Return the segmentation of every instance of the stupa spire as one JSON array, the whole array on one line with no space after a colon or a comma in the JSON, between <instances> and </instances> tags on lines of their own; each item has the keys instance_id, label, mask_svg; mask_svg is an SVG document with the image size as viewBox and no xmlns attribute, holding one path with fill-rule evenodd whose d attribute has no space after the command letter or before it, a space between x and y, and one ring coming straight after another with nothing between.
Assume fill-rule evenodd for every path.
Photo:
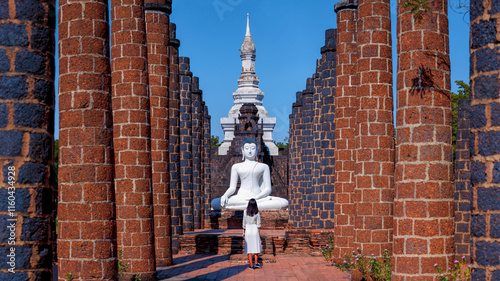
<instances>
[{"instance_id":1,"label":"stupa spire","mask_svg":"<svg viewBox=\"0 0 500 281\"><path fill-rule=\"evenodd\" d=\"M249 13L247 13L247 23L246 32L245 36L250 36L251 38L251 34L249 20Z\"/></svg>"},{"instance_id":2,"label":"stupa spire","mask_svg":"<svg viewBox=\"0 0 500 281\"><path fill-rule=\"evenodd\" d=\"M256 48L251 35L250 28L249 18L249 14L247 12L247 21L246 32L244 40L240 50L242 54L255 54L256 52Z\"/></svg>"}]
</instances>

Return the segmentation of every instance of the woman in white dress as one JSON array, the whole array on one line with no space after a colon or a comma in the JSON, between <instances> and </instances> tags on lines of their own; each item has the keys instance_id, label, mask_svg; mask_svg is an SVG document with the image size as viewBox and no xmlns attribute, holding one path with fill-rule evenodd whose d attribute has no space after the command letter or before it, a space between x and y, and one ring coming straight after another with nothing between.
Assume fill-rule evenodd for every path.
<instances>
[{"instance_id":1,"label":"woman in white dress","mask_svg":"<svg viewBox=\"0 0 500 281\"><path fill-rule=\"evenodd\" d=\"M249 201L247 208L244 212L243 220L243 224L245 244L245 252L248 256L250 266L248 267L252 269L256 268L260 268L263 266L258 263L258 255L261 251L261 241L259 232L259 228L261 225L261 220L260 215L258 209L256 200L252 198ZM254 263L252 263L252 255L254 258Z\"/></svg>"}]
</instances>

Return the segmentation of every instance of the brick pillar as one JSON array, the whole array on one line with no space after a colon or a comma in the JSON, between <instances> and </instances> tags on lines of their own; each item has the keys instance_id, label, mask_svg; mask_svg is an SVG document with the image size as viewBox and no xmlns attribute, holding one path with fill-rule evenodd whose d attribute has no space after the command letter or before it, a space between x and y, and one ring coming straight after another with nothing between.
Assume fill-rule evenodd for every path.
<instances>
[{"instance_id":1,"label":"brick pillar","mask_svg":"<svg viewBox=\"0 0 500 281\"><path fill-rule=\"evenodd\" d=\"M156 265L159 266L171 265L173 262L172 257L170 215L170 196L168 163L169 159L168 150L169 138L168 101L168 61L169 59L167 51L169 40L169 15L171 12L171 1L162 1L146 0L145 6L146 10L145 14L146 20L146 37L148 53L148 75L150 94L151 138L151 152L152 168L153 174L152 178L154 213L154 225L155 247Z\"/></svg>"},{"instance_id":2,"label":"brick pillar","mask_svg":"<svg viewBox=\"0 0 500 281\"><path fill-rule=\"evenodd\" d=\"M318 214L321 228L330 229L334 229L334 202L335 198L334 189L335 145L335 125L334 121L335 111L334 105L336 70L336 29L329 29L325 31L325 46L321 48L322 62L319 72L323 81L323 86L321 94L322 101L320 115L321 117L319 121L321 125L320 130L320 140L316 145L321 147L319 161L321 163L320 170L319 185L317 190L320 200L317 205Z\"/></svg>"},{"instance_id":3,"label":"brick pillar","mask_svg":"<svg viewBox=\"0 0 500 281\"><path fill-rule=\"evenodd\" d=\"M54 7L46 1L28 0L26 1L3 1L0 5L0 157L2 172L0 176L0 191L2 203L0 208L1 232L0 246L2 250L0 273L0 280L52 280L52 258L54 235L54 173L51 167L53 163L53 143L54 123L53 60L54 45L53 41L54 23ZM11 264L13 256L15 261Z\"/></svg>"},{"instance_id":4,"label":"brick pillar","mask_svg":"<svg viewBox=\"0 0 500 281\"><path fill-rule=\"evenodd\" d=\"M453 266L453 189L451 131L450 71L447 19L447 0L441 0L432 2L430 11L425 14L421 22L416 21L409 9L402 9L404 1L400 0L398 10L398 85L396 157L394 216L394 260L393 277L397 280L428 280L437 276L434 266L435 262L446 268Z\"/></svg>"},{"instance_id":5,"label":"brick pillar","mask_svg":"<svg viewBox=\"0 0 500 281\"><path fill-rule=\"evenodd\" d=\"M353 0L342 0L334 6L337 14L337 41L336 92L334 104L335 108L335 178L335 238L334 257L339 259L354 249L354 225L355 207L354 203L355 177L354 165L356 160L355 141L356 115L357 105L356 91L358 82L356 70L357 58L356 28L357 10L357 2Z\"/></svg>"},{"instance_id":6,"label":"brick pillar","mask_svg":"<svg viewBox=\"0 0 500 281\"><path fill-rule=\"evenodd\" d=\"M471 257L473 261L473 269L472 280L500 280L500 155L500 104L499 100L500 86L499 78L500 72L500 43L498 42L500 17L500 2L486 0L480 1L471 1L470 15L471 29L471 93L471 138L475 141L471 141L471 179L473 199L472 206L471 237Z\"/></svg>"},{"instance_id":7,"label":"brick pillar","mask_svg":"<svg viewBox=\"0 0 500 281\"><path fill-rule=\"evenodd\" d=\"M111 43L113 133L115 168L115 180L117 223L117 239L118 249L123 251L123 259L126 263L130 262L130 266L125 274L125 278L130 278L135 275L144 280L152 280L156 276L154 238L153 200L151 179L152 175L150 138L151 134L150 119L150 102L148 93L147 54L143 0L133 1L112 0L111 5L112 28Z\"/></svg>"},{"instance_id":8,"label":"brick pillar","mask_svg":"<svg viewBox=\"0 0 500 281\"><path fill-rule=\"evenodd\" d=\"M59 1L59 63L60 67L59 88L60 131L59 194L58 214L59 226L58 244L59 280L65 280L70 272L75 280L112 280L118 275L116 253L116 226L113 178L113 155L110 74L108 28L107 11L109 2L100 0L90 0L77 2Z\"/></svg>"},{"instance_id":9,"label":"brick pillar","mask_svg":"<svg viewBox=\"0 0 500 281\"><path fill-rule=\"evenodd\" d=\"M455 200L454 206L455 212L454 226L455 259L460 261L462 256L465 256L470 261L470 233L472 193L471 194L470 178L471 174L470 165L470 156L471 152L470 143L470 100L460 100L458 107L456 142L455 173L455 192L454 196Z\"/></svg>"},{"instance_id":10,"label":"brick pillar","mask_svg":"<svg viewBox=\"0 0 500 281\"><path fill-rule=\"evenodd\" d=\"M358 0L357 29L358 52L357 69L359 84L357 95L359 105L356 117L357 128L356 135L356 149L355 178L356 182L355 199L357 212L355 218L355 247L360 247L364 254L380 256L385 249L392 250L392 215L394 160L394 141L392 85L392 70L390 0Z\"/></svg>"},{"instance_id":11,"label":"brick pillar","mask_svg":"<svg viewBox=\"0 0 500 281\"><path fill-rule=\"evenodd\" d=\"M303 91L302 96L302 120L303 127L301 140L298 144L301 146L300 163L301 168L299 171L301 178L300 186L298 191L301 196L301 199L299 199L298 206L300 206L299 217L300 220L298 228L311 228L312 220L312 214L311 210L313 201L312 198L313 190L312 186L313 144L313 127L314 109L313 100L314 88L313 90L314 82L314 78L308 78L307 83L306 90Z\"/></svg>"},{"instance_id":12,"label":"brick pillar","mask_svg":"<svg viewBox=\"0 0 500 281\"><path fill-rule=\"evenodd\" d=\"M312 100L311 115L311 152L310 156L311 168L311 188L309 196L311 199L310 213L311 217L311 223L310 227L316 229L324 229L324 221L320 218L319 213L324 210L324 200L322 192L323 187L320 183L321 178L322 150L321 145L322 113L321 111L323 103L322 94L325 82L321 74L321 70L325 62L323 59L316 59L316 72L314 75Z\"/></svg>"},{"instance_id":13,"label":"brick pillar","mask_svg":"<svg viewBox=\"0 0 500 281\"><path fill-rule=\"evenodd\" d=\"M290 181L289 194L290 198L289 207L289 224L295 227L299 227L300 220L298 216L300 211L299 202L298 198L302 196L299 192L301 174L299 173L300 169L300 156L301 148L300 146L302 134L301 116L302 110L302 92L296 92L296 102L293 104L290 125L290 161L289 159L290 167Z\"/></svg>"},{"instance_id":14,"label":"brick pillar","mask_svg":"<svg viewBox=\"0 0 500 281\"><path fill-rule=\"evenodd\" d=\"M210 214L211 202L210 198L211 190L211 167L210 163L211 157L211 148L210 144L211 132L211 118L208 112L208 108L205 104L203 107L203 139L204 137L203 144L203 181L204 189L203 187L204 195L204 211L203 215L204 223L204 228L209 228L210 224Z\"/></svg>"},{"instance_id":15,"label":"brick pillar","mask_svg":"<svg viewBox=\"0 0 500 281\"><path fill-rule=\"evenodd\" d=\"M191 95L192 113L191 111L192 129L191 139L192 145L192 173L193 205L193 229L201 229L201 219L202 209L201 205L202 201L201 190L201 165L202 161L201 154L201 143L203 135L202 132L202 114L201 110L202 92L199 88L199 77L193 77Z\"/></svg>"},{"instance_id":16,"label":"brick pillar","mask_svg":"<svg viewBox=\"0 0 500 281\"><path fill-rule=\"evenodd\" d=\"M180 100L180 175L181 185L182 207L182 223L183 231L193 231L193 200L192 155L192 102L191 98L192 74L190 71L190 63L188 57L179 57L179 78Z\"/></svg>"},{"instance_id":17,"label":"brick pillar","mask_svg":"<svg viewBox=\"0 0 500 281\"><path fill-rule=\"evenodd\" d=\"M179 241L178 237L183 234L182 227L182 200L180 184L180 117L179 113L180 107L179 74L179 61L178 50L180 43L176 36L176 25L170 22L169 27L170 39L168 48L169 60L169 107L168 111L169 115L169 170L170 174L171 214L172 248L174 254L178 253Z\"/></svg>"}]
</instances>

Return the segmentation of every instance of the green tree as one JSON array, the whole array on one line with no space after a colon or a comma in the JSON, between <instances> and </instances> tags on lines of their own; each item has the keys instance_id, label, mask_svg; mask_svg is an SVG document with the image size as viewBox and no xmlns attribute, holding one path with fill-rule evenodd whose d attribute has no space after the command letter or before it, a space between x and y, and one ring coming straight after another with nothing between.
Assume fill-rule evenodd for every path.
<instances>
[{"instance_id":1,"label":"green tree","mask_svg":"<svg viewBox=\"0 0 500 281\"><path fill-rule=\"evenodd\" d=\"M213 147L219 147L221 144L219 137L217 136L212 135L210 139L210 146Z\"/></svg>"},{"instance_id":2,"label":"green tree","mask_svg":"<svg viewBox=\"0 0 500 281\"><path fill-rule=\"evenodd\" d=\"M469 99L470 97L470 86L462 80L457 80L455 82L459 88L457 93L452 92L451 94L452 114L452 137L453 153L453 157L455 156L456 144L456 139L458 119L458 105L459 101L465 99Z\"/></svg>"},{"instance_id":3,"label":"green tree","mask_svg":"<svg viewBox=\"0 0 500 281\"><path fill-rule=\"evenodd\" d=\"M284 142L279 142L273 141L274 144L280 149L290 148L289 147L289 137L285 137L283 141Z\"/></svg>"}]
</instances>

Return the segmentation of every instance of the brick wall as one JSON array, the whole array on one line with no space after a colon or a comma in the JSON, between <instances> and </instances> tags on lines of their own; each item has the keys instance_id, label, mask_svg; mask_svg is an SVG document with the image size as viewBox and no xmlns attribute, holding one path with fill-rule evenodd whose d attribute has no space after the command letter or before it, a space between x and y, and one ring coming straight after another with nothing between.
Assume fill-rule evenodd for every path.
<instances>
[{"instance_id":1,"label":"brick wall","mask_svg":"<svg viewBox=\"0 0 500 281\"><path fill-rule=\"evenodd\" d=\"M52 248L55 237L54 220L54 172L52 168L53 161L54 105L53 78L54 72L53 66L54 44L53 40L54 26L54 5L46 1L29 0L25 1L3 1L0 5L0 157L2 172L0 178L0 192L2 199L0 210L2 233L0 241L2 252L0 271L0 280L39 280L52 279ZM9 264L12 260L11 256L15 256L14 264Z\"/></svg>"},{"instance_id":2,"label":"brick wall","mask_svg":"<svg viewBox=\"0 0 500 281\"><path fill-rule=\"evenodd\" d=\"M170 202L169 173L168 166L169 157L168 153L169 139L168 93L169 75L168 63L169 59L168 55L169 33L169 15L171 11L171 1L145 1L146 13L146 36L148 56L148 73L150 97L151 135L152 186L153 190L154 219L155 255L157 267L173 264L171 249Z\"/></svg>"},{"instance_id":3,"label":"brick wall","mask_svg":"<svg viewBox=\"0 0 500 281\"><path fill-rule=\"evenodd\" d=\"M398 28L398 83L397 124L394 217L394 248L395 266L393 274L396 280L406 280L410 278L436 278L435 262L445 268L451 267L453 263L453 179L451 131L450 68L447 20L447 0L434 1L421 21L416 20L410 9L402 9L403 1L399 1Z\"/></svg>"},{"instance_id":4,"label":"brick wall","mask_svg":"<svg viewBox=\"0 0 500 281\"><path fill-rule=\"evenodd\" d=\"M59 63L60 67L59 88L60 128L59 197L58 211L59 227L58 244L59 280L65 280L68 273L72 273L74 280L112 280L117 273L116 246L116 228L113 177L113 157L109 47L107 32L108 24L106 13L108 7L106 1L82 1L78 3L59 1Z\"/></svg>"},{"instance_id":5,"label":"brick wall","mask_svg":"<svg viewBox=\"0 0 500 281\"><path fill-rule=\"evenodd\" d=\"M355 177L356 185L354 196L357 208L354 227L355 235L354 247L360 247L364 254L381 256L383 249L392 249L392 212L394 161L394 141L392 83L392 60L390 6L390 0L359 0L357 18L357 73L359 81L357 92L358 108L356 116L356 150Z\"/></svg>"},{"instance_id":6,"label":"brick wall","mask_svg":"<svg viewBox=\"0 0 500 281\"><path fill-rule=\"evenodd\" d=\"M113 134L115 169L116 213L117 211L117 239L118 249L123 251L123 259L125 263L130 262L130 266L125 274L126 279L135 275L145 280L153 279L155 275L155 261L153 208L151 157L150 139L151 135L150 116L150 102L148 92L147 53L146 42L144 4L142 0L132 2L128 1L114 0L111 4L112 31L111 40L112 96L113 120Z\"/></svg>"},{"instance_id":7,"label":"brick wall","mask_svg":"<svg viewBox=\"0 0 500 281\"><path fill-rule=\"evenodd\" d=\"M470 261L470 232L472 195L470 179L471 173L470 167L471 163L470 158L470 141L472 140L470 136L470 100L460 100L458 107L455 161L455 189L454 196L455 200L454 204L455 216L454 238L455 248L455 260L461 260L463 255Z\"/></svg>"},{"instance_id":8,"label":"brick wall","mask_svg":"<svg viewBox=\"0 0 500 281\"><path fill-rule=\"evenodd\" d=\"M500 31L498 24L500 20L500 3L496 1L471 1L470 15L471 29L471 54L470 58L471 72L471 136L471 191L473 195L471 229L471 257L473 261L473 269L472 280L498 280L500 276L500 188L500 107L499 98L500 88L499 83L500 63L498 35Z\"/></svg>"},{"instance_id":9,"label":"brick wall","mask_svg":"<svg viewBox=\"0 0 500 281\"><path fill-rule=\"evenodd\" d=\"M335 146L335 198L334 202L335 206L335 240L334 257L338 259L342 258L346 253L350 253L353 249L354 235L354 217L355 213L354 198L355 180L354 182L355 144L355 128L357 104L356 97L356 87L358 83L356 70L357 56L356 32L357 4L356 0L343 0L335 5L335 10L337 14L337 40L336 93L334 104L335 108Z\"/></svg>"}]
</instances>

